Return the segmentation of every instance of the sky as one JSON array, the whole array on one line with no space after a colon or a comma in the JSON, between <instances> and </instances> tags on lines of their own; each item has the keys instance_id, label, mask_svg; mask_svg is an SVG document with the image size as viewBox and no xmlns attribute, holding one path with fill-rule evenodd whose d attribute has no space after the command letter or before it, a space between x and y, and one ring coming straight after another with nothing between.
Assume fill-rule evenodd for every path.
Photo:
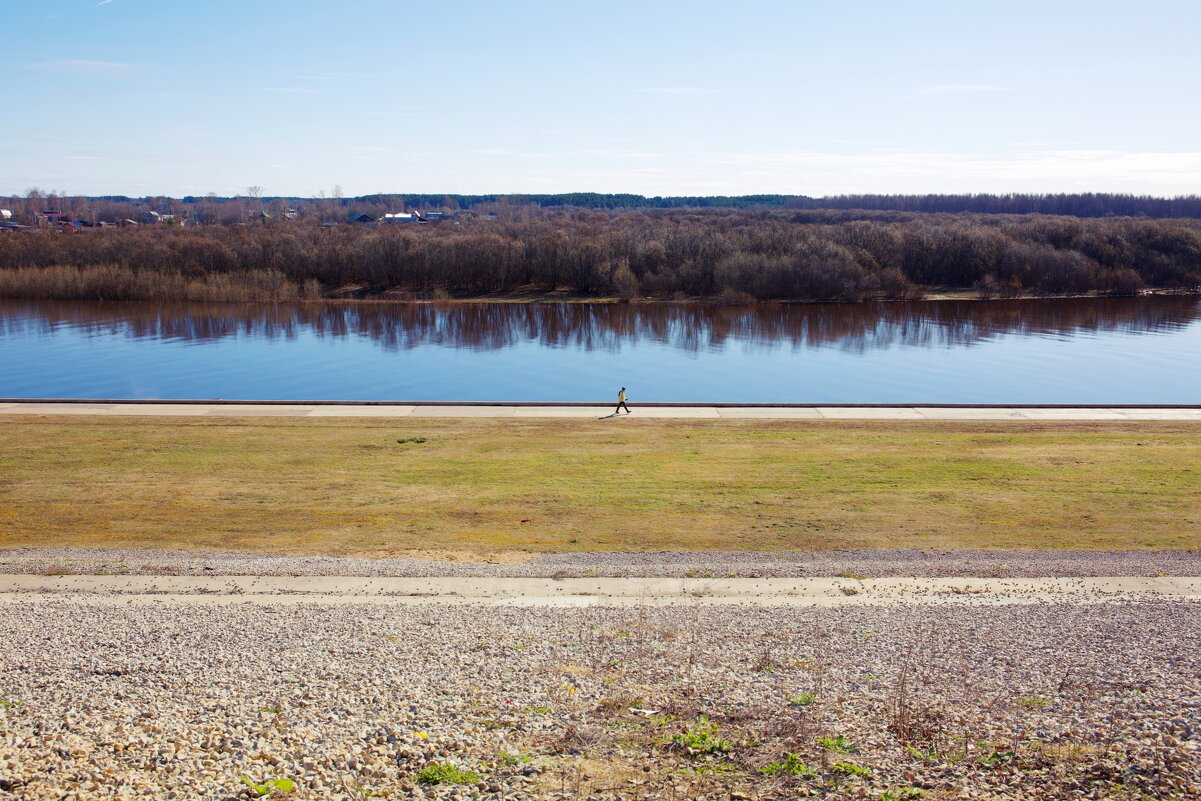
<instances>
[{"instance_id":1,"label":"sky","mask_svg":"<svg viewBox=\"0 0 1201 801\"><path fill-rule=\"evenodd\" d=\"M387 193L490 193L629 192L652 195L1028 192L1124 192L1170 196L1201 193L1201 3L1196 0L1037 0L926 2L922 0L721 0L489 0L204 0L0 0L0 194L23 194L32 187L69 194L235 195L257 185L266 196Z\"/></svg>"}]
</instances>

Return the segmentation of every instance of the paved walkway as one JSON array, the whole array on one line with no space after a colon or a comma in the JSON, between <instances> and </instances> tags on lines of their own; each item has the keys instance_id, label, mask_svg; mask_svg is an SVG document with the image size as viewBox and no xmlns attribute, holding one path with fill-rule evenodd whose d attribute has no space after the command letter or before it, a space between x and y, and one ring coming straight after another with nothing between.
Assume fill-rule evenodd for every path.
<instances>
[{"instance_id":1,"label":"paved walkway","mask_svg":"<svg viewBox=\"0 0 1201 801\"><path fill-rule=\"evenodd\" d=\"M34 598L87 602L180 603L193 604L313 602L328 603L481 603L497 605L566 606L652 604L746 604L780 606L822 606L897 603L961 603L996 604L1054 602L1090 603L1121 600L1158 599L1201 601L1201 577L988 578L734 578L730 579L676 578L480 578L442 577L408 578L240 576L49 576L0 574L0 603L25 603Z\"/></svg>"},{"instance_id":2,"label":"paved walkway","mask_svg":"<svg viewBox=\"0 0 1201 801\"><path fill-rule=\"evenodd\" d=\"M613 406L500 404L358 404L147 402L22 402L0 401L0 416L33 414L102 415L313 417L432 417L611 418ZM620 414L620 419L666 418L955 420L989 420L1012 419L1039 420L1201 420L1201 406L1187 407L1116 406L1112 407L1020 406L852 405L749 406L664 404L660 405L634 405L632 415Z\"/></svg>"}]
</instances>

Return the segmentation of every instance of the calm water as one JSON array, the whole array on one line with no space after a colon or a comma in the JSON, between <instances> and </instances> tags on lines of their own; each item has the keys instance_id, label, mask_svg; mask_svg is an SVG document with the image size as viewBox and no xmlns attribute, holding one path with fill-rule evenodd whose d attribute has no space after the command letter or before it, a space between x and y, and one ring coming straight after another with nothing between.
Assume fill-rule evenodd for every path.
<instances>
[{"instance_id":1,"label":"calm water","mask_svg":"<svg viewBox=\"0 0 1201 801\"><path fill-rule=\"evenodd\" d=\"M0 302L0 397L588 401L609 401L624 384L633 401L794 402L1201 403L1201 299L1194 297L1145 298L732 307L682 305L624 306L480 304L250 305Z\"/></svg>"}]
</instances>

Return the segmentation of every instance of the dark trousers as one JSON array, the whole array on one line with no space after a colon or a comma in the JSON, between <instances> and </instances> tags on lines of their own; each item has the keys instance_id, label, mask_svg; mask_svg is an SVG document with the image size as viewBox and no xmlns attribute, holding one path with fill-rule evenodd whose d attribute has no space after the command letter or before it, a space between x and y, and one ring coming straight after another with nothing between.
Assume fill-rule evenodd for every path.
<instances>
[{"instance_id":1,"label":"dark trousers","mask_svg":"<svg viewBox=\"0 0 1201 801\"><path fill-rule=\"evenodd\" d=\"M631 411L625 401L619 401L615 410L614 414L619 413L623 406L628 414Z\"/></svg>"}]
</instances>

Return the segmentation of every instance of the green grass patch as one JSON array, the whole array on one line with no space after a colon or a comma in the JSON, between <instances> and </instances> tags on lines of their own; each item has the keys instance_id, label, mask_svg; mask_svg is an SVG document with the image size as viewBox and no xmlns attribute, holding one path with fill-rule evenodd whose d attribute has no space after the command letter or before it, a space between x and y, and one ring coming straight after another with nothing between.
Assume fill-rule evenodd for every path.
<instances>
[{"instance_id":1,"label":"green grass patch","mask_svg":"<svg viewBox=\"0 0 1201 801\"><path fill-rule=\"evenodd\" d=\"M608 550L776 550L893 547L930 548L1201 548L1201 424L1182 422L620 420L446 419L43 417L7 416L0 426L0 547L47 545L213 549L366 556Z\"/></svg>"},{"instance_id":2,"label":"green grass patch","mask_svg":"<svg viewBox=\"0 0 1201 801\"><path fill-rule=\"evenodd\" d=\"M434 762L422 768L415 776L419 782L432 785L446 784L461 785L476 784L482 780L479 774L469 770L462 769L452 765Z\"/></svg>"}]
</instances>

